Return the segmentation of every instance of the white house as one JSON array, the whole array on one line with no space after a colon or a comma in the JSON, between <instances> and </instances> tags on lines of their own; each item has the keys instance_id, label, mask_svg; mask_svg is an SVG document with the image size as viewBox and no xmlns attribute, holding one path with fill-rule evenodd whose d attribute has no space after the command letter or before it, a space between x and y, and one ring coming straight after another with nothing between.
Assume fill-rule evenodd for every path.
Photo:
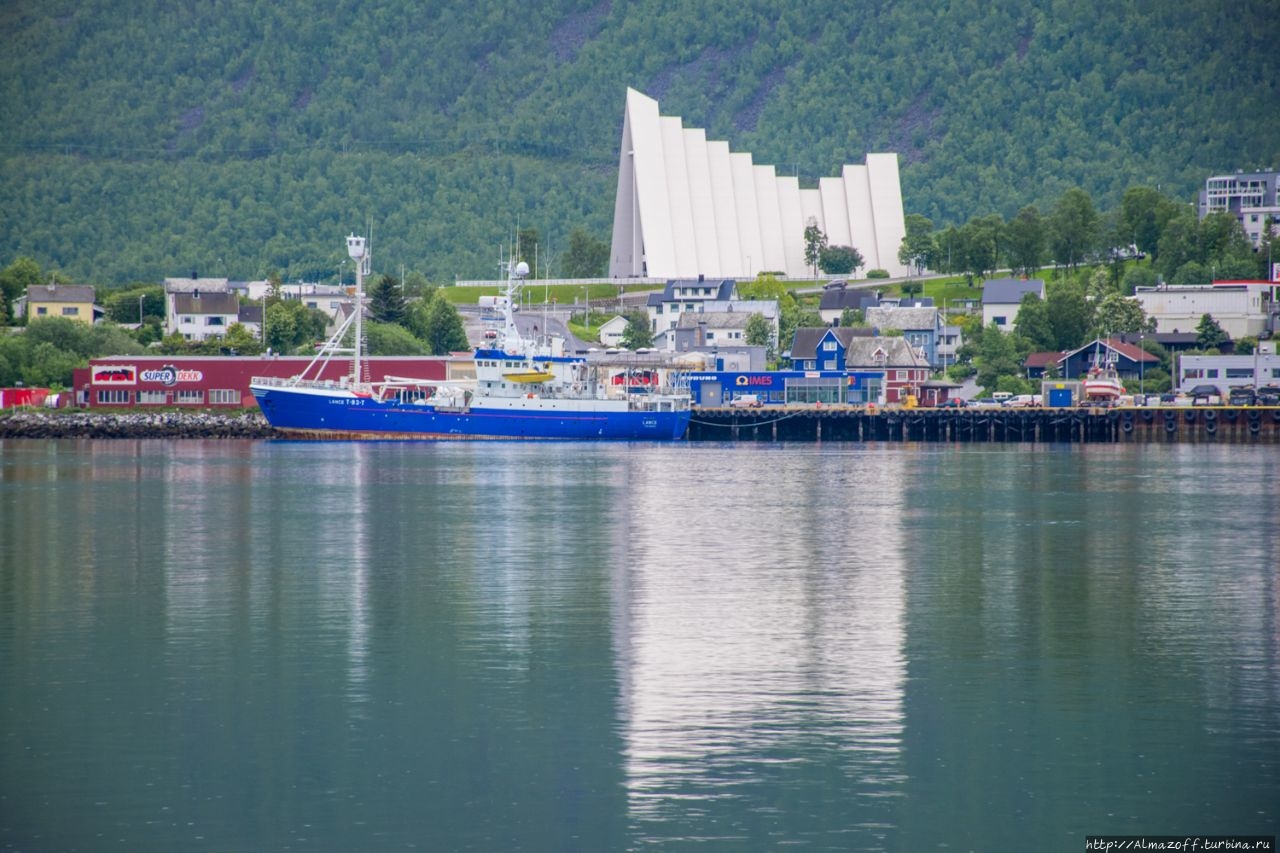
<instances>
[{"instance_id":1,"label":"white house","mask_svg":"<svg viewBox=\"0 0 1280 853\"><path fill-rule=\"evenodd\" d=\"M1275 285L1264 282L1251 283L1228 283L1209 285L1160 285L1156 287L1136 288L1135 297L1148 316L1155 319L1159 333L1194 332L1205 314L1209 314L1232 339L1257 335L1266 329L1267 320L1262 303L1262 293Z\"/></svg>"}]
</instances>

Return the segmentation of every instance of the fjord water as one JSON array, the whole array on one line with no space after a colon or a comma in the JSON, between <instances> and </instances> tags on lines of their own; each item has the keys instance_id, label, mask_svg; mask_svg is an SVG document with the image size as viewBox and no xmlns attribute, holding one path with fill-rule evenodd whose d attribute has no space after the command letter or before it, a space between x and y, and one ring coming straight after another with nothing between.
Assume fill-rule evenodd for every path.
<instances>
[{"instance_id":1,"label":"fjord water","mask_svg":"<svg viewBox=\"0 0 1280 853\"><path fill-rule=\"evenodd\" d=\"M1101 446L374 444L213 441L0 441L0 850L758 850L1082 850L1086 834L1275 834L1280 807L1279 458L1271 447Z\"/></svg>"}]
</instances>

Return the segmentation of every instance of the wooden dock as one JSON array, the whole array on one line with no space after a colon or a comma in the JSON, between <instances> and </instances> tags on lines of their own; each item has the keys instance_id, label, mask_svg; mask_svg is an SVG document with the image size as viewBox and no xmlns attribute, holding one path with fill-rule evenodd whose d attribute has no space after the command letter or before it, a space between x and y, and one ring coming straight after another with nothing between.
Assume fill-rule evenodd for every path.
<instances>
[{"instance_id":1,"label":"wooden dock","mask_svg":"<svg viewBox=\"0 0 1280 853\"><path fill-rule=\"evenodd\" d=\"M769 406L753 409L729 408L695 408L687 435L689 441L800 442L872 442L999 443L1175 443L1280 444L1280 407L1195 406L1191 407L958 409L892 408L808 405L804 406Z\"/></svg>"}]
</instances>

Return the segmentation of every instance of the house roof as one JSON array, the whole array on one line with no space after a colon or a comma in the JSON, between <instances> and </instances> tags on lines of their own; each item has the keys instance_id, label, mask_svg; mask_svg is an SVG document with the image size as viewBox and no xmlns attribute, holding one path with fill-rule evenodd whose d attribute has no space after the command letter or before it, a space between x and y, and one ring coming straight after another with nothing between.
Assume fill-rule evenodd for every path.
<instances>
[{"instance_id":1,"label":"house roof","mask_svg":"<svg viewBox=\"0 0 1280 853\"><path fill-rule=\"evenodd\" d=\"M820 311L838 310L842 311L848 309L864 311L878 304L878 297L874 291L856 289L834 288L830 290L824 290L821 296L819 306Z\"/></svg>"},{"instance_id":2,"label":"house roof","mask_svg":"<svg viewBox=\"0 0 1280 853\"><path fill-rule=\"evenodd\" d=\"M865 317L867 324L878 329L917 330L937 328L938 309L931 307L881 307L868 308Z\"/></svg>"},{"instance_id":3,"label":"house roof","mask_svg":"<svg viewBox=\"0 0 1280 853\"><path fill-rule=\"evenodd\" d=\"M77 303L93 303L95 299L95 288L90 285L62 285L46 284L46 285L30 285L27 290L27 303L44 302Z\"/></svg>"},{"instance_id":4,"label":"house roof","mask_svg":"<svg viewBox=\"0 0 1280 853\"><path fill-rule=\"evenodd\" d=\"M164 283L165 293L192 293L198 290L202 293L230 292L230 281L226 278L200 278L193 276L188 278L165 278Z\"/></svg>"},{"instance_id":5,"label":"house roof","mask_svg":"<svg viewBox=\"0 0 1280 853\"><path fill-rule=\"evenodd\" d=\"M719 280L713 279L672 279L667 282L662 293L649 293L647 301L647 306L654 306L670 302L682 302L700 299L731 300L735 290L735 282L732 278ZM678 288L711 288L715 291L711 297L699 297L677 296L675 292Z\"/></svg>"},{"instance_id":6,"label":"house roof","mask_svg":"<svg viewBox=\"0 0 1280 853\"><path fill-rule=\"evenodd\" d=\"M829 334L833 335L847 351L854 338L869 337L873 334L871 328L857 327L801 327L796 329L791 350L791 359L801 359L812 358L816 357L818 344Z\"/></svg>"},{"instance_id":7,"label":"house roof","mask_svg":"<svg viewBox=\"0 0 1280 853\"><path fill-rule=\"evenodd\" d=\"M1083 346L1063 354L1062 358L1064 359L1095 348L1106 348L1114 351L1135 363L1158 364L1161 360L1134 344L1127 343L1118 338L1100 338L1089 342Z\"/></svg>"},{"instance_id":8,"label":"house roof","mask_svg":"<svg viewBox=\"0 0 1280 853\"><path fill-rule=\"evenodd\" d=\"M710 329L744 329L753 315L745 312L682 312L679 317L676 325L676 329L691 329L703 324Z\"/></svg>"},{"instance_id":9,"label":"house roof","mask_svg":"<svg viewBox=\"0 0 1280 853\"><path fill-rule=\"evenodd\" d=\"M193 293L175 293L174 309L176 314L201 315L239 315L239 301L237 295L227 292L202 292L197 296Z\"/></svg>"},{"instance_id":10,"label":"house roof","mask_svg":"<svg viewBox=\"0 0 1280 853\"><path fill-rule=\"evenodd\" d=\"M1045 282L1041 279L1026 279L1004 278L987 280L983 286L982 300L984 305L997 304L1019 304L1026 293L1034 293L1043 298L1045 294Z\"/></svg>"},{"instance_id":11,"label":"house roof","mask_svg":"<svg viewBox=\"0 0 1280 853\"><path fill-rule=\"evenodd\" d=\"M916 352L904 338L896 336L877 336L868 338L859 338L852 341L845 354L845 369L889 367L929 367L927 360Z\"/></svg>"},{"instance_id":12,"label":"house roof","mask_svg":"<svg viewBox=\"0 0 1280 853\"><path fill-rule=\"evenodd\" d=\"M1023 363L1023 367L1031 369L1043 369L1047 367L1051 364L1059 364L1067 354L1067 351L1041 351L1029 353Z\"/></svg>"}]
</instances>

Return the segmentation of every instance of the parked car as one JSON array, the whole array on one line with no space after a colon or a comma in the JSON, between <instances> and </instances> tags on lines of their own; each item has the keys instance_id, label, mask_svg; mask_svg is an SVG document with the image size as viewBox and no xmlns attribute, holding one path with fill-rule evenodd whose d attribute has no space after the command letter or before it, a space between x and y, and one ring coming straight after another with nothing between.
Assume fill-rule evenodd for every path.
<instances>
[{"instance_id":1,"label":"parked car","mask_svg":"<svg viewBox=\"0 0 1280 853\"><path fill-rule=\"evenodd\" d=\"M1255 404L1255 392L1252 386L1240 386L1229 389L1228 402L1230 406L1251 406Z\"/></svg>"},{"instance_id":2,"label":"parked car","mask_svg":"<svg viewBox=\"0 0 1280 853\"><path fill-rule=\"evenodd\" d=\"M1043 399L1042 395L1016 395L1007 400L1004 405L1014 408L1022 408L1039 407L1043 405Z\"/></svg>"},{"instance_id":3,"label":"parked car","mask_svg":"<svg viewBox=\"0 0 1280 853\"><path fill-rule=\"evenodd\" d=\"M763 402L757 394L739 394L730 401L730 406L740 408L753 408L762 406Z\"/></svg>"},{"instance_id":4,"label":"parked car","mask_svg":"<svg viewBox=\"0 0 1280 853\"><path fill-rule=\"evenodd\" d=\"M948 398L937 404L939 408L964 408L966 405L966 401L961 398Z\"/></svg>"},{"instance_id":5,"label":"parked car","mask_svg":"<svg viewBox=\"0 0 1280 853\"><path fill-rule=\"evenodd\" d=\"M1267 385L1257 388L1255 396L1256 405L1265 406L1280 406L1280 386L1271 385Z\"/></svg>"},{"instance_id":6,"label":"parked car","mask_svg":"<svg viewBox=\"0 0 1280 853\"><path fill-rule=\"evenodd\" d=\"M1187 393L1191 400L1191 405L1220 405L1222 398L1220 390L1217 386L1209 384L1200 384L1191 388Z\"/></svg>"}]
</instances>

